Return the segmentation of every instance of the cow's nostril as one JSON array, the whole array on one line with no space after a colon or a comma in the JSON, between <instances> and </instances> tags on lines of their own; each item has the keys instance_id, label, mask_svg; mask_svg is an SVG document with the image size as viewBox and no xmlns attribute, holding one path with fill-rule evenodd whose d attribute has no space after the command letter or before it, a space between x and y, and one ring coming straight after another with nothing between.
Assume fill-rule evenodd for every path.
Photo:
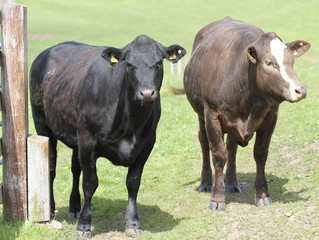
<instances>
[{"instance_id":1,"label":"cow's nostril","mask_svg":"<svg viewBox=\"0 0 319 240\"><path fill-rule=\"evenodd\" d=\"M295 92L297 95L301 95L302 94L300 90L296 89Z\"/></svg>"},{"instance_id":2,"label":"cow's nostril","mask_svg":"<svg viewBox=\"0 0 319 240\"><path fill-rule=\"evenodd\" d=\"M139 90L139 95L141 100L145 102L155 101L154 100L156 99L157 95L156 90Z\"/></svg>"},{"instance_id":3,"label":"cow's nostril","mask_svg":"<svg viewBox=\"0 0 319 240\"><path fill-rule=\"evenodd\" d=\"M306 97L307 95L307 88L304 86L298 86L300 87L296 87L294 91L295 93L295 97L296 97L298 101Z\"/></svg>"}]
</instances>

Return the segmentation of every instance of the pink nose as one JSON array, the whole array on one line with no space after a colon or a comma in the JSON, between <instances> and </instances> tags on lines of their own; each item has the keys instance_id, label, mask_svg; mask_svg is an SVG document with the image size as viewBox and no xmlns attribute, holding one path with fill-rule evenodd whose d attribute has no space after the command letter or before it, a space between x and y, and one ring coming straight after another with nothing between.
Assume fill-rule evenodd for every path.
<instances>
[{"instance_id":1,"label":"pink nose","mask_svg":"<svg viewBox=\"0 0 319 240\"><path fill-rule=\"evenodd\" d=\"M145 90L141 90L139 91L139 95L140 99L144 102L148 102L153 101L155 100L157 95L155 90L152 90L149 89Z\"/></svg>"}]
</instances>

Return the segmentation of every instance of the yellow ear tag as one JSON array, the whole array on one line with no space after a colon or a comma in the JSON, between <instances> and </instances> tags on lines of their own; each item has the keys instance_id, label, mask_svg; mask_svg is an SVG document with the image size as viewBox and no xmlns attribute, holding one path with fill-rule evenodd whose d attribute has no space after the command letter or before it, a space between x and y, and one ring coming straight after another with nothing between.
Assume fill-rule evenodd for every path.
<instances>
[{"instance_id":1,"label":"yellow ear tag","mask_svg":"<svg viewBox=\"0 0 319 240\"><path fill-rule=\"evenodd\" d=\"M113 63L118 63L118 60L113 56L115 55L111 55L111 57L110 61Z\"/></svg>"},{"instance_id":2,"label":"yellow ear tag","mask_svg":"<svg viewBox=\"0 0 319 240\"><path fill-rule=\"evenodd\" d=\"M109 66L112 67L114 67L117 62L118 64L118 60L113 56L115 55L111 55L110 62Z\"/></svg>"},{"instance_id":3,"label":"yellow ear tag","mask_svg":"<svg viewBox=\"0 0 319 240\"><path fill-rule=\"evenodd\" d=\"M251 61L254 62L255 61L255 57L254 59L250 54L246 54L246 58Z\"/></svg>"},{"instance_id":4,"label":"yellow ear tag","mask_svg":"<svg viewBox=\"0 0 319 240\"><path fill-rule=\"evenodd\" d=\"M174 53L168 58L171 60L175 60L177 57L175 53Z\"/></svg>"}]
</instances>

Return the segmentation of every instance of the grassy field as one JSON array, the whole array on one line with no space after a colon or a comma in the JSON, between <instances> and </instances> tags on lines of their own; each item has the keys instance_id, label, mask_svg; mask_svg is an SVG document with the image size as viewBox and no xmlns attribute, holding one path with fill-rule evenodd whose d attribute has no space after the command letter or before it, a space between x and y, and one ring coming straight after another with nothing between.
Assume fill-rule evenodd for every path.
<instances>
[{"instance_id":1,"label":"grassy field","mask_svg":"<svg viewBox=\"0 0 319 240\"><path fill-rule=\"evenodd\" d=\"M245 148L239 148L238 159L238 177L243 193L226 196L227 210L221 213L208 210L210 194L197 193L200 179L201 155L197 135L198 127L197 118L184 96L173 96L168 90L170 86L182 87L182 76L170 74L167 63L162 92L162 115L157 132L157 142L145 168L138 199L138 209L144 234L138 239L175 239L280 240L319 239L319 186L319 106L319 49L318 22L319 1L315 0L304 1L290 0L239 1L197 0L180 1L176 0L142 0L138 1L128 0L115 1L105 0L68 0L21 1L19 2L28 6L29 66L37 55L47 47L66 40L74 40L90 44L122 47L138 35L146 34L167 46L176 43L181 45L187 49L189 58L194 37L198 30L210 22L228 16L246 21L258 26L264 30L276 32L286 42L299 39L308 40L313 47L295 63L295 69L308 88L308 98L296 104L283 103L280 108L279 119L272 141L266 170L270 193L274 202L271 206L258 208L254 204L253 184L255 175L255 164L252 157L253 141ZM125 181L127 169L113 166L107 159L98 159L98 173L100 184L93 198L93 239L125 239L125 226L124 217L127 200ZM0 217L0 239L39 240L37 239L58 240L76 239L74 232L77 223L67 220L68 200L71 187L70 158L72 152L63 145L59 145L57 176L55 184L56 201L58 213L55 219L63 223L63 230L54 230L31 222L21 223L5 223ZM35 133L31 117L30 118L30 133Z\"/></svg>"}]
</instances>

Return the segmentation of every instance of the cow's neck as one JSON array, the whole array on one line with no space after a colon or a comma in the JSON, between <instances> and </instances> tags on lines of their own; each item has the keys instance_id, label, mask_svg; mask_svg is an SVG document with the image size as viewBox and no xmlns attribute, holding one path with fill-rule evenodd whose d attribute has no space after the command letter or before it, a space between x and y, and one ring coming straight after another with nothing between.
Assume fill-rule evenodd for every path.
<instances>
[{"instance_id":1,"label":"cow's neck","mask_svg":"<svg viewBox=\"0 0 319 240\"><path fill-rule=\"evenodd\" d=\"M222 118L223 125L225 132L232 133L237 142L244 146L252 138L253 134L260 126L269 112L273 111L277 111L280 102L272 97L268 96L261 92L256 88L256 85L252 84L247 81L246 85L233 84L231 89L229 86L224 89L226 95L233 96L232 98L228 99L227 103L221 105L219 111L221 120ZM255 80L249 79L253 82ZM239 94L233 94L235 93L241 93Z\"/></svg>"},{"instance_id":2,"label":"cow's neck","mask_svg":"<svg viewBox=\"0 0 319 240\"><path fill-rule=\"evenodd\" d=\"M279 102L270 97L268 97L263 94L259 94L251 89L247 89L246 91L241 91L245 94L238 95L232 99L232 101L227 103L226 106L221 106L232 116L236 116L240 119L244 119L244 124L250 124L255 123L257 118L258 120L263 119L266 114L274 107L279 105Z\"/></svg>"},{"instance_id":3,"label":"cow's neck","mask_svg":"<svg viewBox=\"0 0 319 240\"><path fill-rule=\"evenodd\" d=\"M244 108L238 107L236 108L232 107L225 109L220 109L219 119L221 120L224 132L226 133L230 133L238 143L242 146L246 146L251 138L252 138L254 133L261 125L267 114L271 111L272 107L266 105L262 105L258 108L257 104L253 104L250 106L248 105Z\"/></svg>"},{"instance_id":4,"label":"cow's neck","mask_svg":"<svg viewBox=\"0 0 319 240\"><path fill-rule=\"evenodd\" d=\"M154 108L157 104L156 100L155 102L148 103L138 102L135 101L133 96L128 95L128 101L127 105L128 109L128 116L134 128L144 128L147 123L148 123L151 116Z\"/></svg>"},{"instance_id":5,"label":"cow's neck","mask_svg":"<svg viewBox=\"0 0 319 240\"><path fill-rule=\"evenodd\" d=\"M133 94L128 88L126 83L124 80L121 87L117 89L119 91L118 95L119 97L113 100L113 105L117 107L114 108L114 113L111 130L111 136L112 142L116 142L123 138L127 138L130 139L133 135L138 134L142 134L152 116L152 112L155 107L156 102L150 103L146 103L142 105L140 102L136 102L135 98Z\"/></svg>"},{"instance_id":6,"label":"cow's neck","mask_svg":"<svg viewBox=\"0 0 319 240\"><path fill-rule=\"evenodd\" d=\"M220 91L223 92L223 96L231 96L230 98L226 98L228 102L226 104L232 112L236 112L238 109L238 113L236 115L244 114L249 115L257 110L270 107L276 105L280 104L280 101L272 96L268 95L261 89L259 89L256 83L257 70L255 65L251 64L249 65L245 61L243 69L239 75L243 77L233 79L233 81L229 81L229 84L224 85ZM241 112L243 108L246 111Z\"/></svg>"}]
</instances>

